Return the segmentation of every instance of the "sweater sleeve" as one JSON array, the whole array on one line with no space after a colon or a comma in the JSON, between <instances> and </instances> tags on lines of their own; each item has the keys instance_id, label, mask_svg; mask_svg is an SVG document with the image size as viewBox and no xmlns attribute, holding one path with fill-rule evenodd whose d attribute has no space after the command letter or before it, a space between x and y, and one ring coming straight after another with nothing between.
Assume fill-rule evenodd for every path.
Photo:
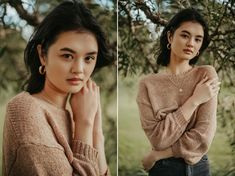
<instances>
[{"instance_id":1,"label":"sweater sleeve","mask_svg":"<svg viewBox=\"0 0 235 176\"><path fill-rule=\"evenodd\" d=\"M175 157L182 157L189 164L194 164L198 162L202 157L203 155L207 153L214 137L216 130L216 120L217 100L217 96L207 102L199 106L196 116L196 121L194 127L184 132L183 134L172 146L173 153ZM207 75L212 78L217 77L217 75L214 68L210 66L208 71L207 69Z\"/></svg>"},{"instance_id":2,"label":"sweater sleeve","mask_svg":"<svg viewBox=\"0 0 235 176\"><path fill-rule=\"evenodd\" d=\"M176 142L178 138L182 135L188 123L184 117L181 111L181 108L176 105L171 106L173 107L168 107L160 109L158 109L156 114L154 114L153 108L150 101L149 97L151 96L148 92L145 82L142 80L139 85L139 91L137 97L137 102L139 109L141 125L152 146L155 150L163 150L169 147L174 143Z\"/></svg>"},{"instance_id":3,"label":"sweater sleeve","mask_svg":"<svg viewBox=\"0 0 235 176\"><path fill-rule=\"evenodd\" d=\"M97 161L98 153L96 149L80 141L72 141L72 147L67 143L62 134L54 134L52 128L42 125L41 121L42 117L42 113L37 111L37 108L31 103L25 105L21 102L14 101L8 105L4 127L3 160L3 169L4 175L14 176L29 175L45 175L56 176L60 175L69 176L75 175L86 176L97 176L99 172ZM49 129L50 133L47 133Z\"/></svg>"},{"instance_id":4,"label":"sweater sleeve","mask_svg":"<svg viewBox=\"0 0 235 176\"><path fill-rule=\"evenodd\" d=\"M84 176L97 176L97 175L94 169L91 169L95 166L91 166L87 164L92 162L87 160L87 156L80 154L75 154L78 156L73 159L73 163L72 164L77 168L73 168L65 156L64 151L58 148L54 147L49 147L44 145L34 144L25 144L21 145L17 148L15 160L12 166L9 171L9 173L4 175L14 176L41 175L47 175L56 176L60 175L71 176L76 174ZM88 152L88 149L85 151Z\"/></svg>"}]
</instances>

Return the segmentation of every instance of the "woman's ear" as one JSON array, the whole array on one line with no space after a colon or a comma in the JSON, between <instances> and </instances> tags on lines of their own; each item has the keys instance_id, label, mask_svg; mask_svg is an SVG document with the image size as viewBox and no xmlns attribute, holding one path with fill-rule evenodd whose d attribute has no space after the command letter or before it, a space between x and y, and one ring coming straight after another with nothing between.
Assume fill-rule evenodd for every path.
<instances>
[{"instance_id":1,"label":"woman's ear","mask_svg":"<svg viewBox=\"0 0 235 176\"><path fill-rule=\"evenodd\" d=\"M42 51L42 47L41 44L38 44L37 46L37 50L41 64L42 65L46 66L44 65L46 65L45 55Z\"/></svg>"},{"instance_id":2,"label":"woman's ear","mask_svg":"<svg viewBox=\"0 0 235 176\"><path fill-rule=\"evenodd\" d=\"M168 44L169 42L171 44L173 36L171 32L169 30L167 33Z\"/></svg>"}]
</instances>

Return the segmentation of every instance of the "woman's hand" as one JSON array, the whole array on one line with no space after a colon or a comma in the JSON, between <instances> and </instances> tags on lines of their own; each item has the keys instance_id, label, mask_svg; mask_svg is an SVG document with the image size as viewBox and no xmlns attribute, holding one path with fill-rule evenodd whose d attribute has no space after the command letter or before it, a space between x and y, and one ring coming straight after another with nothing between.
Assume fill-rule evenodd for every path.
<instances>
[{"instance_id":1,"label":"woman's hand","mask_svg":"<svg viewBox=\"0 0 235 176\"><path fill-rule=\"evenodd\" d=\"M142 160L142 164L145 170L148 171L154 166L155 162L159 160L164 159L171 157L173 157L173 155L172 148L170 147L160 151L152 150L146 155L144 157Z\"/></svg>"},{"instance_id":2,"label":"woman's hand","mask_svg":"<svg viewBox=\"0 0 235 176\"><path fill-rule=\"evenodd\" d=\"M196 105L199 105L208 101L212 98L218 94L219 88L220 83L217 78L212 79L208 79L208 77L206 76L197 84L192 96L193 99Z\"/></svg>"},{"instance_id":3,"label":"woman's hand","mask_svg":"<svg viewBox=\"0 0 235 176\"><path fill-rule=\"evenodd\" d=\"M72 95L71 100L70 98L71 108L73 113L73 117L75 124L74 140L80 140L89 145L93 146L93 128L95 117L95 115L98 109L98 103L97 99L98 93L98 88L95 83L91 80L89 79L82 89L78 92Z\"/></svg>"},{"instance_id":4,"label":"woman's hand","mask_svg":"<svg viewBox=\"0 0 235 176\"><path fill-rule=\"evenodd\" d=\"M97 112L98 106L98 88L95 83L90 78L85 84L83 88L78 92L74 94L72 94L70 101L74 119L75 124L78 123L85 125L88 125L93 126L94 121L96 112Z\"/></svg>"},{"instance_id":5,"label":"woman's hand","mask_svg":"<svg viewBox=\"0 0 235 176\"><path fill-rule=\"evenodd\" d=\"M153 150L150 151L150 152L146 154L142 160L142 164L144 168L145 171L149 171L154 165L157 160L158 160L157 156L158 156L157 152Z\"/></svg>"}]
</instances>

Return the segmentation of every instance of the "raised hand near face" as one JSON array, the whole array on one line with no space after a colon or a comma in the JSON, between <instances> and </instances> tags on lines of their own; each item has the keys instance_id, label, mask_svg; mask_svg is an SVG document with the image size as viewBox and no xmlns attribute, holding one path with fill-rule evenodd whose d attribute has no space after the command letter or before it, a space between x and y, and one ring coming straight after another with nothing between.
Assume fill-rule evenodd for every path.
<instances>
[{"instance_id":1,"label":"raised hand near face","mask_svg":"<svg viewBox=\"0 0 235 176\"><path fill-rule=\"evenodd\" d=\"M217 78L209 79L208 78L206 75L196 86L196 88L195 88L192 96L196 104L199 105L206 102L212 98L217 95L220 87L219 88L220 83Z\"/></svg>"},{"instance_id":2,"label":"raised hand near face","mask_svg":"<svg viewBox=\"0 0 235 176\"><path fill-rule=\"evenodd\" d=\"M71 106L73 114L73 117L75 124L74 140L80 140L92 146L93 146L93 128L96 112L97 114L98 106L98 88L94 82L90 79L85 83L85 84L83 88L78 92L74 94L72 94L70 101Z\"/></svg>"},{"instance_id":3,"label":"raised hand near face","mask_svg":"<svg viewBox=\"0 0 235 176\"><path fill-rule=\"evenodd\" d=\"M83 88L78 92L74 94L72 94L70 102L74 117L74 122L77 123L81 123L85 125L89 125L93 126L96 113L97 113L98 107L98 88L95 83L90 78L85 84Z\"/></svg>"}]
</instances>

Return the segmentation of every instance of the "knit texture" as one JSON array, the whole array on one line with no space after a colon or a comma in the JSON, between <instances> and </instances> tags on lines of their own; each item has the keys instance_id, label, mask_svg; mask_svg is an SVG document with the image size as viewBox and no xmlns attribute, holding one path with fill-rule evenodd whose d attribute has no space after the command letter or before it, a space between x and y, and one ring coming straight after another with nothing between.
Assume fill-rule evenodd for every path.
<instances>
[{"instance_id":1,"label":"knit texture","mask_svg":"<svg viewBox=\"0 0 235 176\"><path fill-rule=\"evenodd\" d=\"M3 142L3 176L30 176L34 175L47 176L70 176L74 175L87 176L95 176L99 175L98 164L98 153L96 149L78 140L72 140L73 136L73 121L68 111L60 109L38 98L36 98L26 92L22 92L16 96L8 103L4 127Z\"/></svg>"},{"instance_id":2,"label":"knit texture","mask_svg":"<svg viewBox=\"0 0 235 176\"><path fill-rule=\"evenodd\" d=\"M218 77L215 70L212 66L205 65L207 66L196 66L187 72L177 75L167 73L149 74L140 81L139 85L139 89L137 97L137 103L139 107L140 117L142 127L154 150L162 150L171 147L175 158L179 158L180 157L184 159L187 164L196 164L208 150L212 142L216 129L217 96L209 100L209 101L198 106L188 121L186 120L181 111L181 107L184 103L192 94L198 82L206 75L210 78Z\"/></svg>"}]
</instances>

